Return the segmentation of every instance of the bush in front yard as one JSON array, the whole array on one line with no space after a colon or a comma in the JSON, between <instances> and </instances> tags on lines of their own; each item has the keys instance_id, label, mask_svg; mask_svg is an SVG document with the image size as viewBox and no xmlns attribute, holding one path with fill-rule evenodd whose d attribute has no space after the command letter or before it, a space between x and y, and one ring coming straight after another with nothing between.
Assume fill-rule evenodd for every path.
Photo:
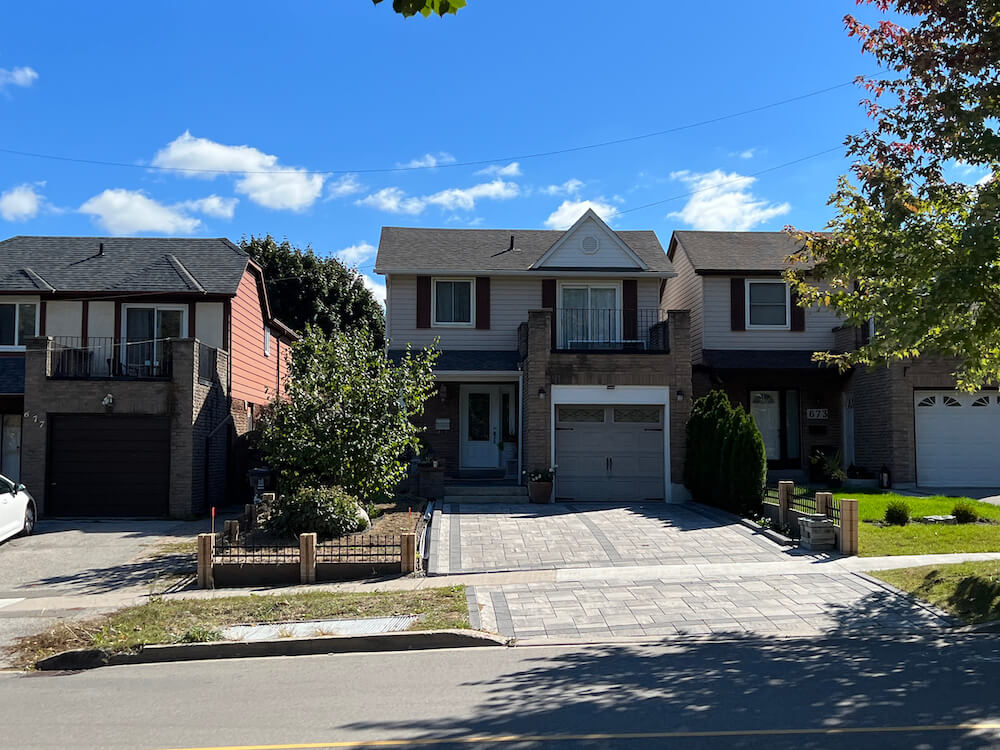
<instances>
[{"instance_id":1,"label":"bush in front yard","mask_svg":"<svg viewBox=\"0 0 1000 750\"><path fill-rule=\"evenodd\" d=\"M280 496L271 506L267 527L269 532L282 536L314 532L321 538L331 538L365 530L370 522L357 499L339 487L302 487L287 495Z\"/></svg>"},{"instance_id":2,"label":"bush in front yard","mask_svg":"<svg viewBox=\"0 0 1000 750\"><path fill-rule=\"evenodd\" d=\"M733 405L724 392L716 390L695 401L687 427L687 454L685 466L685 484L695 499L736 513L756 515L760 512L766 478L767 464L762 437L752 418L741 406Z\"/></svg>"},{"instance_id":3,"label":"bush in front yard","mask_svg":"<svg viewBox=\"0 0 1000 750\"><path fill-rule=\"evenodd\" d=\"M953 507L952 514L955 518L957 523L964 524L975 523L978 519L978 515L972 503L965 501L957 501Z\"/></svg>"},{"instance_id":4,"label":"bush in front yard","mask_svg":"<svg viewBox=\"0 0 1000 750\"><path fill-rule=\"evenodd\" d=\"M910 516L910 512L908 504L902 500L892 500L887 504L884 516L885 523L892 525L904 526L909 522Z\"/></svg>"}]
</instances>

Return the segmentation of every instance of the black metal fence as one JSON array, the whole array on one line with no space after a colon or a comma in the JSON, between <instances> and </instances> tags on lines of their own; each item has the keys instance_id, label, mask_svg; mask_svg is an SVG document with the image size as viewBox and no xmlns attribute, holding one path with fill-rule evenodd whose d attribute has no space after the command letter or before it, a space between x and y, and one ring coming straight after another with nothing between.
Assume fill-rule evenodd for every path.
<instances>
[{"instance_id":1,"label":"black metal fence","mask_svg":"<svg viewBox=\"0 0 1000 750\"><path fill-rule=\"evenodd\" d=\"M815 492L805 487L795 486L789 506L790 509L805 513L816 513L816 507ZM765 487L764 503L775 505L779 504L778 485L769 485Z\"/></svg>"},{"instance_id":2,"label":"black metal fence","mask_svg":"<svg viewBox=\"0 0 1000 750\"><path fill-rule=\"evenodd\" d=\"M150 378L169 378L172 374L172 359L169 339L155 339L139 341L116 341L110 337L90 337L85 342L81 337L53 337L52 366L52 377L77 379L96 378L104 379L109 378L137 379Z\"/></svg>"},{"instance_id":3,"label":"black metal fence","mask_svg":"<svg viewBox=\"0 0 1000 750\"><path fill-rule=\"evenodd\" d=\"M217 538L212 557L214 564L231 565L260 564L298 564L300 560L300 549L298 545L248 545L241 543L232 543L226 540Z\"/></svg>"},{"instance_id":4,"label":"black metal fence","mask_svg":"<svg viewBox=\"0 0 1000 750\"><path fill-rule=\"evenodd\" d=\"M317 563L386 563L399 564L402 553L401 537L397 535L374 535L352 535L316 544Z\"/></svg>"},{"instance_id":5,"label":"black metal fence","mask_svg":"<svg viewBox=\"0 0 1000 750\"><path fill-rule=\"evenodd\" d=\"M841 502L839 498L832 498L827 504L827 516L833 520L839 527L841 524Z\"/></svg>"},{"instance_id":6,"label":"black metal fence","mask_svg":"<svg viewBox=\"0 0 1000 750\"><path fill-rule=\"evenodd\" d=\"M573 351L596 351L669 352L669 333L666 313L654 308L618 309L560 308L556 312L557 349Z\"/></svg>"}]
</instances>

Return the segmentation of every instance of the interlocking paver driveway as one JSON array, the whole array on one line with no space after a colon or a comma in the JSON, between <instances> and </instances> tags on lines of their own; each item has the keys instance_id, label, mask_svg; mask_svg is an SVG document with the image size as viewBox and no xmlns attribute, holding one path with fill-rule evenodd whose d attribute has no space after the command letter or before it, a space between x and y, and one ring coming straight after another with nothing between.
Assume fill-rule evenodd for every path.
<instances>
[{"instance_id":1,"label":"interlocking paver driveway","mask_svg":"<svg viewBox=\"0 0 1000 750\"><path fill-rule=\"evenodd\" d=\"M445 505L432 553L432 573L454 573L588 567L767 562L788 559L782 548L734 522L714 520L691 506L658 503L626 506L597 504L519 505Z\"/></svg>"}]
</instances>

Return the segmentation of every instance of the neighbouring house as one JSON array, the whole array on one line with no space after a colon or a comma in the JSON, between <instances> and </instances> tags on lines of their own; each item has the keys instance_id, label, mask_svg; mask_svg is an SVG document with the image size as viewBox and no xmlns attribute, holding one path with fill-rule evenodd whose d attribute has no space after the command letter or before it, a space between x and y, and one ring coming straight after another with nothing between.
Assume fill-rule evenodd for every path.
<instances>
[{"instance_id":1,"label":"neighbouring house","mask_svg":"<svg viewBox=\"0 0 1000 750\"><path fill-rule=\"evenodd\" d=\"M555 498L570 500L680 500L686 425L692 394L688 312L668 306L663 292L676 274L654 231L615 231L589 210L567 231L529 230L437 229L386 227L382 230L375 270L386 277L386 329L390 356L399 357L407 347L437 346L441 353L436 365L437 392L427 403L422 425L427 448L444 467L447 479L519 482L523 470L556 466Z\"/></svg>"},{"instance_id":2,"label":"neighbouring house","mask_svg":"<svg viewBox=\"0 0 1000 750\"><path fill-rule=\"evenodd\" d=\"M0 400L3 415L0 461L3 473L28 485L44 516L98 516L189 517L239 494L245 485L240 436L252 430L263 408L275 398L287 373L286 350L296 335L272 316L260 267L227 239L17 236L0 242Z\"/></svg>"},{"instance_id":3,"label":"neighbouring house","mask_svg":"<svg viewBox=\"0 0 1000 750\"><path fill-rule=\"evenodd\" d=\"M954 364L924 358L869 370L861 367L845 374L812 361L813 351L845 352L860 345L873 333L872 327L846 327L829 308L800 308L780 275L796 246L794 239L782 232L732 232L674 231L667 252L678 275L667 284L665 299L667 307L690 309L694 396L720 387L751 412L762 434L772 478L806 479L818 469L810 460L815 453L841 454L844 469L853 466L873 477L886 467L895 486L1000 486L1000 397L995 389L969 395L955 391Z\"/></svg>"}]
</instances>

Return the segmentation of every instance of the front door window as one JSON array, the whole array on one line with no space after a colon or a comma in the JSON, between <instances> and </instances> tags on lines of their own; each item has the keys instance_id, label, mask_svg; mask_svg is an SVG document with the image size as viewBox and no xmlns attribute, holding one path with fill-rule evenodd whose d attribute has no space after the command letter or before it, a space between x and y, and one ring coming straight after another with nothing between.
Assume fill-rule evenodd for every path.
<instances>
[{"instance_id":1,"label":"front door window","mask_svg":"<svg viewBox=\"0 0 1000 750\"><path fill-rule=\"evenodd\" d=\"M749 391L750 412L761 434L764 444L766 455L769 462L789 462L796 465L800 457L799 402L798 391L789 389Z\"/></svg>"},{"instance_id":2,"label":"front door window","mask_svg":"<svg viewBox=\"0 0 1000 750\"><path fill-rule=\"evenodd\" d=\"M467 440L472 441L485 441L490 440L491 406L491 393L470 393L468 397L468 411Z\"/></svg>"}]
</instances>

